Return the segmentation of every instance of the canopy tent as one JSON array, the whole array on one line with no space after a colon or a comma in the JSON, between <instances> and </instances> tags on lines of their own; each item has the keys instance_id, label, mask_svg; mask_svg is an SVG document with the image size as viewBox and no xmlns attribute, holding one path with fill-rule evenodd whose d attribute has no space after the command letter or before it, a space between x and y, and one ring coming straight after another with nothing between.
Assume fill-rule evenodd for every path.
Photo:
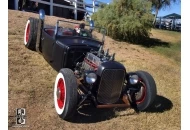
<instances>
[{"instance_id":1,"label":"canopy tent","mask_svg":"<svg viewBox=\"0 0 190 130\"><path fill-rule=\"evenodd\" d=\"M170 14L169 14L165 16L161 17L157 17L156 23L155 27L160 28L168 29L170 30L174 30L181 31L181 19L181 15L174 13ZM180 22L178 22L179 20Z\"/></svg>"},{"instance_id":2,"label":"canopy tent","mask_svg":"<svg viewBox=\"0 0 190 130\"><path fill-rule=\"evenodd\" d=\"M163 18L174 19L181 19L181 15L174 13L164 16L163 17Z\"/></svg>"}]
</instances>

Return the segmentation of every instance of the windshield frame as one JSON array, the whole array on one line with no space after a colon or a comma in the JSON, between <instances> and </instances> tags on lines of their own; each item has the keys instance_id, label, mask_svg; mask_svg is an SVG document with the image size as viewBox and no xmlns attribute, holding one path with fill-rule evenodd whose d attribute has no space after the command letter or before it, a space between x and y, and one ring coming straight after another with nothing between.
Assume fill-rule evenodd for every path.
<instances>
[{"instance_id":1,"label":"windshield frame","mask_svg":"<svg viewBox=\"0 0 190 130\"><path fill-rule=\"evenodd\" d=\"M59 35L58 34L58 32L59 28L58 30L60 23L61 22L70 23L74 24L78 24L78 25L82 23L69 21L63 20L57 20L55 28L55 36ZM103 30L101 33L102 35L102 40L99 42L103 42L104 44L105 38L106 29L101 27L94 26L95 31L96 29ZM87 22L83 22L85 25L86 26L90 28L90 25L88 24L85 23ZM91 39L93 39L97 41L100 41L92 37ZM91 30L85 29L89 31ZM78 37L80 36L75 36ZM86 38L88 38L87 36Z\"/></svg>"}]
</instances>

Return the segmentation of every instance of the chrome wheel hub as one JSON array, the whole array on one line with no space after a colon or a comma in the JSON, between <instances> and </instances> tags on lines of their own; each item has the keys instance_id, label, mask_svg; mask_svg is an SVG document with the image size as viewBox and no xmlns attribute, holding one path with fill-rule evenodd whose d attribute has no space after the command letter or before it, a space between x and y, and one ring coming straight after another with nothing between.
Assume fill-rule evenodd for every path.
<instances>
[{"instance_id":1,"label":"chrome wheel hub","mask_svg":"<svg viewBox=\"0 0 190 130\"><path fill-rule=\"evenodd\" d=\"M141 87L139 91L140 92L138 92L135 94L136 100L140 100L142 98L143 94L145 88L143 87Z\"/></svg>"}]
</instances>

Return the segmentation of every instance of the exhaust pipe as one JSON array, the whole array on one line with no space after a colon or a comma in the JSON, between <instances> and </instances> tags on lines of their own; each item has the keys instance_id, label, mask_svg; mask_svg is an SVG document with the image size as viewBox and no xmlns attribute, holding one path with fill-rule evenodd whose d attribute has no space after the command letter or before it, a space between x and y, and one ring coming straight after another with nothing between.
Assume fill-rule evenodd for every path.
<instances>
[{"instance_id":1,"label":"exhaust pipe","mask_svg":"<svg viewBox=\"0 0 190 130\"><path fill-rule=\"evenodd\" d=\"M121 107L131 107L129 105L125 104L111 104L107 105L97 105L97 108L108 108Z\"/></svg>"}]
</instances>

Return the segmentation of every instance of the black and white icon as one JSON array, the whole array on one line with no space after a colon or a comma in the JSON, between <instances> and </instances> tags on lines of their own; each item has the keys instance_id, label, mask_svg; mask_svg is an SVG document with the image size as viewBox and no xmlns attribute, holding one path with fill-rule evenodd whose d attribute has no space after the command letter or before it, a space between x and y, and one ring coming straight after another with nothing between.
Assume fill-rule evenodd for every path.
<instances>
[{"instance_id":1,"label":"black and white icon","mask_svg":"<svg viewBox=\"0 0 190 130\"><path fill-rule=\"evenodd\" d=\"M25 121L26 119L25 120L26 111L25 113L25 108L17 108L16 111L16 124L18 125L22 125L26 123Z\"/></svg>"}]
</instances>

